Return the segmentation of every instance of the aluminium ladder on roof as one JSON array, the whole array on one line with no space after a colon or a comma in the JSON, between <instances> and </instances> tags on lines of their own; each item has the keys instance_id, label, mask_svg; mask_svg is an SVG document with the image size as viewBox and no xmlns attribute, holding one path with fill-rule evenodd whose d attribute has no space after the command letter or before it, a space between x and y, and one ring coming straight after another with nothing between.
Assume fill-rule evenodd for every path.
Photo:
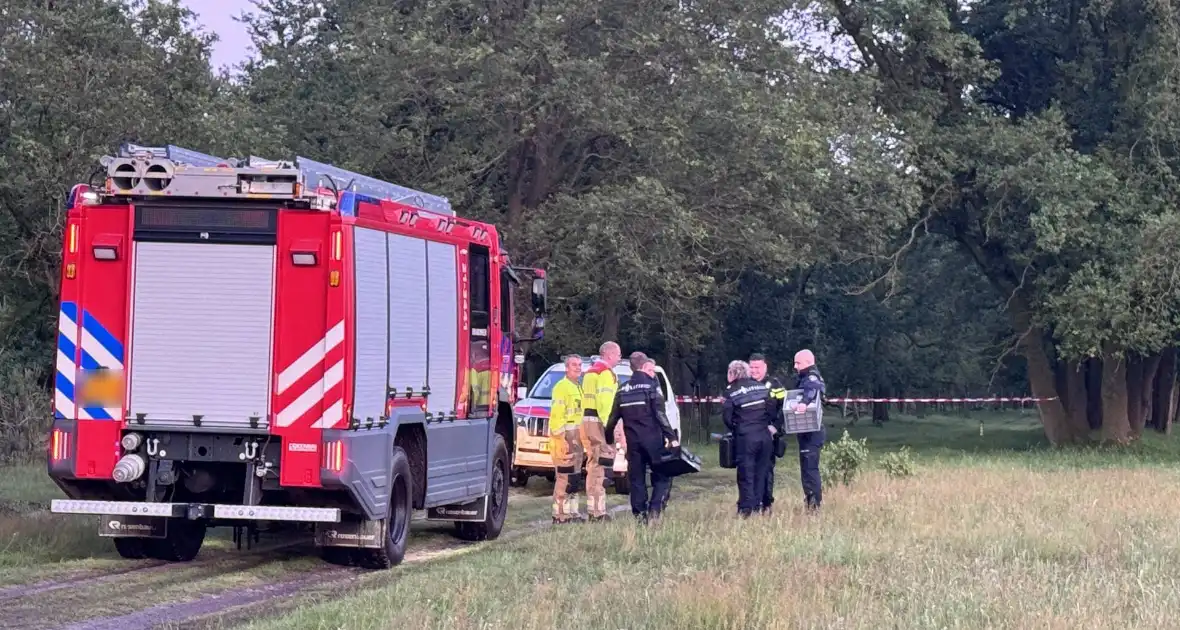
<instances>
[{"instance_id":1,"label":"aluminium ladder on roof","mask_svg":"<svg viewBox=\"0 0 1180 630\"><path fill-rule=\"evenodd\" d=\"M341 191L348 191L380 199L406 203L437 213L454 216L454 211L448 199L381 180L297 155L294 165L306 186L329 188ZM161 147L149 147L127 143L120 147L120 157L131 157L146 153L178 163L199 167L214 167L220 164L253 167L279 166L290 161L273 160L250 155L245 164L172 145Z\"/></svg>"}]
</instances>

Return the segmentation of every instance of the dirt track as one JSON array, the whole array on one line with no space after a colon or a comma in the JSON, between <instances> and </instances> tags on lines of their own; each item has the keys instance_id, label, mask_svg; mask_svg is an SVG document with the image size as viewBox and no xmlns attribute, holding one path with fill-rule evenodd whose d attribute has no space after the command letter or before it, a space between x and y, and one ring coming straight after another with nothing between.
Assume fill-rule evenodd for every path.
<instances>
[{"instance_id":1,"label":"dirt track","mask_svg":"<svg viewBox=\"0 0 1180 630\"><path fill-rule=\"evenodd\" d=\"M309 536L297 541L283 540L232 555L177 564L143 560L116 572L84 572L53 580L0 588L0 627L9 630L39 630L62 627L71 630L128 630L140 628L220 628L276 614L334 592L338 594L341 583L371 573L360 569L339 567L318 561ZM469 543L448 537L424 543L412 536L402 567L428 563L476 549L485 543ZM258 585L219 584L217 588L184 592L183 587L187 579L227 578L252 568L274 573L273 579ZM539 520L505 532L497 541L508 540L549 527L549 520ZM164 587L178 590L175 597L162 596L154 600L134 597ZM309 566L291 571L284 569L284 562L297 559ZM627 506L617 506L611 512L627 511ZM107 606L96 606L96 602L106 602Z\"/></svg>"},{"instance_id":2,"label":"dirt track","mask_svg":"<svg viewBox=\"0 0 1180 630\"><path fill-rule=\"evenodd\" d=\"M339 593L341 584L374 573L358 569L333 566L319 560L309 535L287 534L266 539L249 551L209 554L188 563L169 564L157 561L130 561L117 571L82 571L51 580L0 588L0 627L9 630L40 630L65 627L70 630L124 630L168 627L195 630L232 627L237 624L273 616ZM421 565L475 550L489 543L467 543L437 530L412 534L402 566ZM548 518L510 527L496 542L506 541L550 527ZM700 494L700 489L674 493L677 500ZM626 503L610 509L616 515L630 510Z\"/></svg>"}]
</instances>

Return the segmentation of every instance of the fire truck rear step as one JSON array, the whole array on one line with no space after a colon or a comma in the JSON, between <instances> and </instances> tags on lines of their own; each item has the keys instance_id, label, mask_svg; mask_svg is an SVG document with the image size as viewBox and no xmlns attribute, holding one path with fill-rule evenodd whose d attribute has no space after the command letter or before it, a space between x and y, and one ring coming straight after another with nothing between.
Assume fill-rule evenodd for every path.
<instances>
[{"instance_id":1,"label":"fire truck rear step","mask_svg":"<svg viewBox=\"0 0 1180 630\"><path fill-rule=\"evenodd\" d=\"M212 504L206 503L182 503L107 501L56 499L51 501L51 512L62 514L86 514L108 516L131 516L196 519L209 518L220 520L248 520L339 523L341 519L341 510L337 508L324 508L281 506Z\"/></svg>"}]
</instances>

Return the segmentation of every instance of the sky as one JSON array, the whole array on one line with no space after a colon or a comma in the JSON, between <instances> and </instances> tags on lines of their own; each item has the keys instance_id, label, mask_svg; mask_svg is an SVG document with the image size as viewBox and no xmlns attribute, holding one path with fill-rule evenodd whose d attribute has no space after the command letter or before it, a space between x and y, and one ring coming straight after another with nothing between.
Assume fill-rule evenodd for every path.
<instances>
[{"instance_id":1,"label":"sky","mask_svg":"<svg viewBox=\"0 0 1180 630\"><path fill-rule=\"evenodd\" d=\"M251 42L243 24L233 19L244 12L253 12L254 6L250 0L181 0L182 3L197 15L197 20L203 30L217 34L220 39L214 45L211 58L211 65L215 69L240 63L253 54ZM809 43L826 48L831 52L835 49L843 49L841 56L846 58L852 54L851 45L845 42L840 46L824 42L818 32L804 34Z\"/></svg>"},{"instance_id":2,"label":"sky","mask_svg":"<svg viewBox=\"0 0 1180 630\"><path fill-rule=\"evenodd\" d=\"M203 30L217 34L219 39L214 46L211 61L212 67L231 66L244 60L251 54L251 44L244 25L233 19L245 11L252 11L253 5L247 0L182 0L182 4L195 13Z\"/></svg>"}]
</instances>

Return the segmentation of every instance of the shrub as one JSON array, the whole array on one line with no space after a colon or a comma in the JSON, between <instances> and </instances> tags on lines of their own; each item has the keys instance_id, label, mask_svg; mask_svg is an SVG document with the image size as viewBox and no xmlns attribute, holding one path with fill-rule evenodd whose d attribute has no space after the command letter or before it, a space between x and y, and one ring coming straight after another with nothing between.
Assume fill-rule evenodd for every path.
<instances>
[{"instance_id":1,"label":"shrub","mask_svg":"<svg viewBox=\"0 0 1180 630\"><path fill-rule=\"evenodd\" d=\"M821 452L820 468L824 487L832 487L838 482L845 486L850 485L868 460L869 453L866 438L853 440L846 429L839 440L828 444Z\"/></svg>"},{"instance_id":2,"label":"shrub","mask_svg":"<svg viewBox=\"0 0 1180 630\"><path fill-rule=\"evenodd\" d=\"M913 476L916 471L916 467L909 450L909 446L903 446L899 451L887 454L881 458L880 465L883 470L891 477L900 478Z\"/></svg>"},{"instance_id":3,"label":"shrub","mask_svg":"<svg viewBox=\"0 0 1180 630\"><path fill-rule=\"evenodd\" d=\"M51 420L50 396L39 384L35 370L27 367L0 364L0 464L31 461L44 456L48 430Z\"/></svg>"}]
</instances>

